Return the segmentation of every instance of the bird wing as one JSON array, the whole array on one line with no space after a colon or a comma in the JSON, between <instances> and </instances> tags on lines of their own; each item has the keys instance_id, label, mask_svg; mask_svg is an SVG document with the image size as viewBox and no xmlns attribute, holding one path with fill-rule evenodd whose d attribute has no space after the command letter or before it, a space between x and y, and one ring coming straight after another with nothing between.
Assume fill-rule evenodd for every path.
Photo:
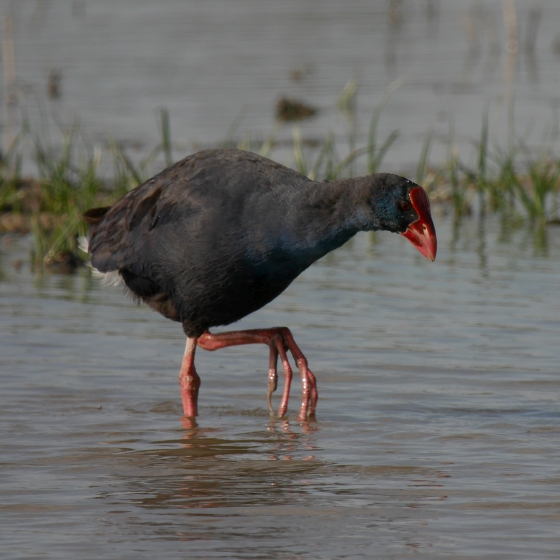
<instances>
[{"instance_id":1,"label":"bird wing","mask_svg":"<svg viewBox=\"0 0 560 560\"><path fill-rule=\"evenodd\" d=\"M159 233L164 225L168 225L180 216L176 208L180 201L182 217L188 219L190 212L188 201L174 199L169 190L170 181L156 181L152 179L129 193L108 210L99 222L90 226L89 250L92 255L92 265L102 272L127 268L132 270L145 268L142 256L146 244L154 241L156 225ZM141 274L142 270L135 270L136 274ZM183 194L182 199L189 198Z\"/></svg>"}]
</instances>

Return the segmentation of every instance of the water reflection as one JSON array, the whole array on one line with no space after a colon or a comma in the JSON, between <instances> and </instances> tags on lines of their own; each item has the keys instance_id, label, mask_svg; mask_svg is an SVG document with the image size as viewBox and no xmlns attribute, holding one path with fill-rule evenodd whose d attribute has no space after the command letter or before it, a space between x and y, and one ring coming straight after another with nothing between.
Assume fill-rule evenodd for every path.
<instances>
[{"instance_id":1,"label":"water reflection","mask_svg":"<svg viewBox=\"0 0 560 560\"><path fill-rule=\"evenodd\" d=\"M451 232L449 240L449 256L450 262L454 262L456 254L466 247L475 249L478 256L478 268L486 277L489 267L488 245L495 238L496 242L511 248L515 247L514 252L519 253L531 252L535 256L549 256L550 229L556 227L542 222L528 222L522 219L517 215L512 215L507 211L503 211L498 214L489 214L481 208L475 219L458 215L452 215ZM476 245L471 244L471 238L468 232L472 230L474 225L476 233ZM494 227L488 230L489 223L493 226L497 221L498 225L497 233L494 233Z\"/></svg>"},{"instance_id":2,"label":"water reflection","mask_svg":"<svg viewBox=\"0 0 560 560\"><path fill-rule=\"evenodd\" d=\"M302 431L303 437L292 430L288 420L282 420L272 419L268 427L268 432L278 437L278 442L268 457L272 460L292 460L295 453L303 452L307 451L312 452L318 449L314 438L306 437L315 434L319 429L319 424L309 421L299 423ZM302 460L306 461L314 459L314 455L306 455Z\"/></svg>"},{"instance_id":3,"label":"water reflection","mask_svg":"<svg viewBox=\"0 0 560 560\"><path fill-rule=\"evenodd\" d=\"M402 40L403 18L402 19L401 3L392 1L389 10L389 25L386 30L386 40L384 50L384 62L387 73L393 80L399 77L397 65L397 52Z\"/></svg>"},{"instance_id":4,"label":"water reflection","mask_svg":"<svg viewBox=\"0 0 560 560\"><path fill-rule=\"evenodd\" d=\"M488 269L488 263L486 241L486 229L485 225L486 218L486 214L484 210L482 210L478 218L477 236L479 241L477 249L477 253L479 257L479 268L483 277L487 279L489 274Z\"/></svg>"},{"instance_id":5,"label":"water reflection","mask_svg":"<svg viewBox=\"0 0 560 560\"><path fill-rule=\"evenodd\" d=\"M528 20L525 29L524 51L525 57L525 63L530 83L537 85L540 81L540 77L539 66L535 48L537 40L540 23L542 16L542 8L536 4L531 7L528 16Z\"/></svg>"},{"instance_id":6,"label":"water reflection","mask_svg":"<svg viewBox=\"0 0 560 560\"><path fill-rule=\"evenodd\" d=\"M289 421L271 421L267 429L232 437L228 430L201 427L195 422L182 419L184 430L180 438L153 442L149 449L129 452L123 458L130 472L132 464L139 476L127 476L125 482L127 489L125 494L134 494L137 506L152 508L181 508L186 509L260 506L286 504L292 503L295 495L301 498L307 491L305 483L300 486L301 479L312 475L325 464L307 453L317 449L315 435L320 428L303 423L294 430ZM158 474L145 477L138 469L144 470ZM112 494L102 494L101 498L112 499Z\"/></svg>"},{"instance_id":7,"label":"water reflection","mask_svg":"<svg viewBox=\"0 0 560 560\"><path fill-rule=\"evenodd\" d=\"M546 256L548 255L549 241L548 226L544 223L539 223L534 229L533 237L534 241L535 255Z\"/></svg>"}]
</instances>

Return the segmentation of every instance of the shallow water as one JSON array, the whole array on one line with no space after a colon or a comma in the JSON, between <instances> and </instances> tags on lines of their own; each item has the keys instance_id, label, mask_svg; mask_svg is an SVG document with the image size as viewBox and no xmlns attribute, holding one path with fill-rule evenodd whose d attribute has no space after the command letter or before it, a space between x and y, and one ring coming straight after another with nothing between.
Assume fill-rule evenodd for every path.
<instances>
[{"instance_id":1,"label":"shallow water","mask_svg":"<svg viewBox=\"0 0 560 560\"><path fill-rule=\"evenodd\" d=\"M353 558L556 559L560 548L560 378L558 364L560 241L552 228L547 249L538 248L526 230L498 230L497 219L485 224L472 219L458 229L442 217L436 219L440 247L437 262L430 264L399 236L362 234L309 269L274 303L238 324L247 328L285 324L291 327L318 378L320 394L317 423L297 423L298 384L294 382L288 420L270 420L265 399L268 356L266 348L253 346L196 354L202 381L198 426L183 425L177 379L184 343L180 327L129 301L118 288L102 287L85 269L72 276L35 275L29 271L24 239L4 238L0 258L0 431L2 435L0 477L0 539L3 558L279 558Z\"/></svg>"}]
</instances>

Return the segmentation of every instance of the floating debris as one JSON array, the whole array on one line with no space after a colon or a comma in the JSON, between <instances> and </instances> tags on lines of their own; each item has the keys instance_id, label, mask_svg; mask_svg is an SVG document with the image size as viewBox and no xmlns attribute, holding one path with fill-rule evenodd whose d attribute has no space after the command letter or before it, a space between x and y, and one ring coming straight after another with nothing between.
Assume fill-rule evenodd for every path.
<instances>
[{"instance_id":1,"label":"floating debris","mask_svg":"<svg viewBox=\"0 0 560 560\"><path fill-rule=\"evenodd\" d=\"M313 117L318 113L318 109L305 104L292 98L286 97L282 97L276 104L276 117L280 122L301 121Z\"/></svg>"}]
</instances>

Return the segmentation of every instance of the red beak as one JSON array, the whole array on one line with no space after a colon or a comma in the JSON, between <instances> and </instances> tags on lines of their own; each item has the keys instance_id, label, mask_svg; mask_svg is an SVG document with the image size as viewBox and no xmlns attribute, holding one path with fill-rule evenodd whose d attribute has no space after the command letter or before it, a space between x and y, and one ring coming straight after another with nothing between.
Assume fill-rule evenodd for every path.
<instances>
[{"instance_id":1,"label":"red beak","mask_svg":"<svg viewBox=\"0 0 560 560\"><path fill-rule=\"evenodd\" d=\"M413 207L418 215L418 219L410 225L406 231L401 234L409 240L416 248L420 253L431 261L435 260L437 249L437 239L434 225L431 217L429 200L427 195L423 188L419 187L415 187L410 192L410 200Z\"/></svg>"}]
</instances>

